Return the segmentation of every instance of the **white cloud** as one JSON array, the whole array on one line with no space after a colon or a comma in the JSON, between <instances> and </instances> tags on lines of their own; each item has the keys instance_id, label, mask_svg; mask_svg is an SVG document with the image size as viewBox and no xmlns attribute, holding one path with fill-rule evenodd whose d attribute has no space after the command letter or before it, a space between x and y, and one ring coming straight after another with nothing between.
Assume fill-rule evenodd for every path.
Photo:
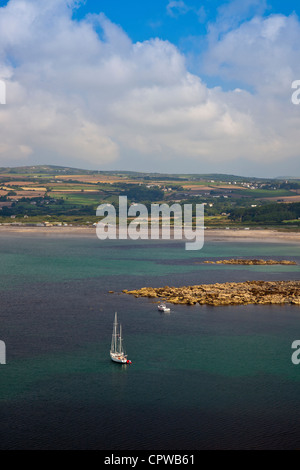
<instances>
[{"instance_id":1,"label":"white cloud","mask_svg":"<svg viewBox=\"0 0 300 470\"><path fill-rule=\"evenodd\" d=\"M190 6L183 1L181 0L169 0L169 2L166 7L167 14L173 18L177 18L182 15L184 15L190 12L194 13L198 18L199 23L203 23L205 21L206 17L206 12L204 6L202 5L199 7Z\"/></svg>"},{"instance_id":2,"label":"white cloud","mask_svg":"<svg viewBox=\"0 0 300 470\"><path fill-rule=\"evenodd\" d=\"M123 30L103 15L92 15L81 21L74 21L67 0L56 0L49 3L36 0L11 0L6 7L0 9L0 79L5 79L7 86L7 105L0 107L0 165L35 163L67 164L80 167L132 169L154 171L232 171L252 168L252 174L276 174L283 162L295 165L299 147L300 109L290 104L291 81L300 77L298 45L300 41L300 26L297 17L279 15L263 18L258 16L235 27L218 36L211 36L205 62L207 71L222 78L237 79L241 82L240 90L226 92L219 88L208 88L198 76L188 73L184 56L170 42L157 39L133 43ZM252 87L255 91L251 94L245 90L243 85Z\"/></svg>"},{"instance_id":3,"label":"white cloud","mask_svg":"<svg viewBox=\"0 0 300 470\"><path fill-rule=\"evenodd\" d=\"M263 15L268 8L267 1L265 0L232 0L228 2L221 3L218 9L218 14L215 23L209 25L210 35L216 38L214 39L219 39L220 35L233 29L237 28L241 23L250 19L255 16L259 16Z\"/></svg>"},{"instance_id":4,"label":"white cloud","mask_svg":"<svg viewBox=\"0 0 300 470\"><path fill-rule=\"evenodd\" d=\"M256 17L223 35L220 40L212 41L205 58L206 72L225 78L239 80L245 84L263 92L268 96L275 92L281 93L290 88L294 76L300 76L299 46L300 38L300 24L298 18L293 15L287 17L282 15L275 15L264 18Z\"/></svg>"},{"instance_id":5,"label":"white cloud","mask_svg":"<svg viewBox=\"0 0 300 470\"><path fill-rule=\"evenodd\" d=\"M176 17L180 15L185 14L189 11L190 11L190 7L181 0L170 0L166 8L168 14L173 17Z\"/></svg>"}]
</instances>

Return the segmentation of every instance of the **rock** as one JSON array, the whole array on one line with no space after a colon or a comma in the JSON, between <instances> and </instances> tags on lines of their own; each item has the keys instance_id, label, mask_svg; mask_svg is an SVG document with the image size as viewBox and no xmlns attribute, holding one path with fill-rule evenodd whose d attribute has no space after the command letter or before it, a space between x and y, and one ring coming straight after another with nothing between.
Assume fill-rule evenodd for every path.
<instances>
[{"instance_id":1,"label":"rock","mask_svg":"<svg viewBox=\"0 0 300 470\"><path fill-rule=\"evenodd\" d=\"M300 305L300 281L245 281L247 282L236 283L230 282L226 283L206 284L192 286L156 288L148 287L144 287L138 290L124 291L123 292L137 297L162 298L167 302L177 304L195 305L196 303L216 306L223 305L262 304L289 304Z\"/></svg>"},{"instance_id":2,"label":"rock","mask_svg":"<svg viewBox=\"0 0 300 470\"><path fill-rule=\"evenodd\" d=\"M297 265L296 261L282 260L278 261L274 260L251 259L229 259L227 260L219 260L215 261L207 260L203 261L203 263L210 264L229 264L248 265Z\"/></svg>"}]
</instances>

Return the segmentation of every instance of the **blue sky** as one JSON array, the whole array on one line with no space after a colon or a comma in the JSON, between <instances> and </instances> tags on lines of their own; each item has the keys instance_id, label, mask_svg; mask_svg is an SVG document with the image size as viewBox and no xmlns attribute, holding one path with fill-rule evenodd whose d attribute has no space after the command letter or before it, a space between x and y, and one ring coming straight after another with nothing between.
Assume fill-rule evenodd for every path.
<instances>
[{"instance_id":1,"label":"blue sky","mask_svg":"<svg viewBox=\"0 0 300 470\"><path fill-rule=\"evenodd\" d=\"M200 74L210 85L217 85L221 83L224 88L236 85L233 81L223 81L221 77L217 78L205 75L205 71L199 69L199 64L196 57L207 48L207 35L210 25L229 17L232 21L231 28L249 20L258 14L264 17L277 14L289 15L294 13L300 16L300 4L294 0L253 1L243 0L222 2L214 0L183 0L154 0L149 2L134 0L85 0L74 12L74 18L81 19L87 15L103 13L113 22L121 26L133 42L145 41L155 37L169 41L177 46L180 51L186 56L189 68L192 72Z\"/></svg>"},{"instance_id":2,"label":"blue sky","mask_svg":"<svg viewBox=\"0 0 300 470\"><path fill-rule=\"evenodd\" d=\"M137 0L85 0L74 14L74 18L81 18L90 13L98 13L102 12L112 21L120 25L127 33L134 42L139 41L143 41L154 37L158 37L164 40L168 40L180 47L182 43L191 36L205 36L208 23L214 23L221 9L233 2L226 2L211 0L206 0L200 1L194 0L190 0L179 2L174 2L166 0L153 0L149 2ZM253 6L249 6L243 13L243 8L236 8L236 13L242 22L249 19L258 11L265 16L272 14L280 14L288 15L295 11L299 15L300 7L298 2L289 0L284 1L280 0L275 0L266 2L260 1ZM236 4L245 4L245 1L241 0ZM180 4L186 5L181 7Z\"/></svg>"},{"instance_id":3,"label":"blue sky","mask_svg":"<svg viewBox=\"0 0 300 470\"><path fill-rule=\"evenodd\" d=\"M150 2L115 0L48 0L10 0L0 2L0 80L5 81L7 92L6 105L0 105L0 166L35 164L59 164L85 168L198 173L212 172L259 176L300 175L300 107L291 103L291 82L300 79L300 7L296 1L229 0L225 2L186 0L154 0Z\"/></svg>"}]
</instances>

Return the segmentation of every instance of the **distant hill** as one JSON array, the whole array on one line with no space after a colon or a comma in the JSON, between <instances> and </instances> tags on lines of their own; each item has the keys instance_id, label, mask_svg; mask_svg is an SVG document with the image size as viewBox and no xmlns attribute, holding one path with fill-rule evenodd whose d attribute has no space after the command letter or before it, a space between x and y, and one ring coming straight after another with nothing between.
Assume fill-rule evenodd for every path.
<instances>
[{"instance_id":1,"label":"distant hill","mask_svg":"<svg viewBox=\"0 0 300 470\"><path fill-rule=\"evenodd\" d=\"M172 174L155 172L151 173L131 171L109 171L91 170L60 166L52 165L34 165L30 166L8 167L0 167L0 174L16 175L20 174L57 175L96 175L101 174L105 175L128 176L131 178L142 178L150 180L155 179L186 181L212 180L216 182L221 181L225 182L234 181L238 182L245 181L263 181L272 180L272 178L262 178L241 176L237 175L225 174ZM283 177L275 179L295 179L295 177L290 178Z\"/></svg>"},{"instance_id":2,"label":"distant hill","mask_svg":"<svg viewBox=\"0 0 300 470\"><path fill-rule=\"evenodd\" d=\"M36 165L32 166L8 167L0 167L0 174L47 174L51 175L66 174L98 174L102 172L98 171L93 171L81 169L78 169L70 167L57 166L53 165Z\"/></svg>"},{"instance_id":3,"label":"distant hill","mask_svg":"<svg viewBox=\"0 0 300 470\"><path fill-rule=\"evenodd\" d=\"M281 177L277 177L273 179L280 180L290 180L288 181L295 180L299 180L300 178L300 176L279 176Z\"/></svg>"}]
</instances>

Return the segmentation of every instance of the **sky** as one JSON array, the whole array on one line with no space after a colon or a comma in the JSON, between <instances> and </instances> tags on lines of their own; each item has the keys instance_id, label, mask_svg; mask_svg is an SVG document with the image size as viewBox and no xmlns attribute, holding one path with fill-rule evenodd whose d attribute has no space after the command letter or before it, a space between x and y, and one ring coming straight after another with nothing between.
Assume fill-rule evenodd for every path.
<instances>
[{"instance_id":1,"label":"sky","mask_svg":"<svg viewBox=\"0 0 300 470\"><path fill-rule=\"evenodd\" d=\"M292 82L300 79L300 7L296 1L259 0L154 0L150 2L115 0L0 0L0 79L6 88L6 102L0 105L0 166L12 166L48 164L100 170L122 170L173 173L222 173L259 177L300 176L300 106L292 103Z\"/></svg>"}]
</instances>

